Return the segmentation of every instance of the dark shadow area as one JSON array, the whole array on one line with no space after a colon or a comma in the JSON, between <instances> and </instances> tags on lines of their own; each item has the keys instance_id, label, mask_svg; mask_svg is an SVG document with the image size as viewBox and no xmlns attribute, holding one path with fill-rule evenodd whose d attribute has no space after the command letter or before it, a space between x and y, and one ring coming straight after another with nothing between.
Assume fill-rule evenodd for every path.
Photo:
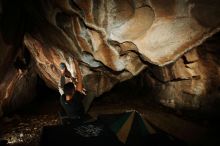
<instances>
[{"instance_id":1,"label":"dark shadow area","mask_svg":"<svg viewBox=\"0 0 220 146\"><path fill-rule=\"evenodd\" d=\"M144 118L154 123L158 127L184 141L190 145L216 145L216 146L220 144L219 137L220 136L219 131L220 127L219 125L220 119L218 111L212 114L205 114L197 111L187 110L178 110L169 108L162 105L157 102L154 98L151 88L143 84L142 76L141 75L134 78L124 82L117 85L110 91L95 99L89 113L94 116L101 114L108 113L118 113L133 109L138 111L145 116Z\"/></svg>"},{"instance_id":2,"label":"dark shadow area","mask_svg":"<svg viewBox=\"0 0 220 146\"><path fill-rule=\"evenodd\" d=\"M47 87L44 81L38 77L37 86L37 95L32 96L36 96L32 102L15 111L10 113L2 119L0 121L0 139L7 140L8 144L8 145L17 146L38 146L40 138L42 128L45 126L54 125L56 125L60 123L58 115L58 112L60 107L59 102L59 98L60 96L58 92ZM0 141L0 146L2 146L1 143Z\"/></svg>"},{"instance_id":3,"label":"dark shadow area","mask_svg":"<svg viewBox=\"0 0 220 146\"><path fill-rule=\"evenodd\" d=\"M37 94L35 98L31 103L24 106L15 112L21 114L23 113L28 114L54 114L58 111L60 107L59 102L60 95L57 90L50 89L40 77L38 77L37 84Z\"/></svg>"}]
</instances>

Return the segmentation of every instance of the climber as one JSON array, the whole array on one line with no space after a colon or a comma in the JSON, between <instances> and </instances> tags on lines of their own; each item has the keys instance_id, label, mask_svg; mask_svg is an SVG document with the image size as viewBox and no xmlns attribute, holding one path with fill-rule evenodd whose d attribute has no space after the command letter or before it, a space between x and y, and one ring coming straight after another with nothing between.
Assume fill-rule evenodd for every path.
<instances>
[{"instance_id":1,"label":"climber","mask_svg":"<svg viewBox=\"0 0 220 146\"><path fill-rule=\"evenodd\" d=\"M83 89L81 92L76 90L77 78L72 77L71 73L68 70L65 64L63 63L60 64L61 72L61 76L59 84L59 91L61 95L60 101L63 108L65 112L68 117L76 118L80 118L82 117L84 113L84 109L82 103L82 96L85 95L86 95L86 91L83 87Z\"/></svg>"}]
</instances>

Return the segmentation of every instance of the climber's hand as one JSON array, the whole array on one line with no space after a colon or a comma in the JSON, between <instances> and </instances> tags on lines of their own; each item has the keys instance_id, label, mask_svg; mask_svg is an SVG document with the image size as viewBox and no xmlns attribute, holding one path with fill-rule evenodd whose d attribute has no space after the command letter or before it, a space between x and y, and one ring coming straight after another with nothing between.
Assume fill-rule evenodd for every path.
<instances>
[{"instance_id":1,"label":"climber's hand","mask_svg":"<svg viewBox=\"0 0 220 146\"><path fill-rule=\"evenodd\" d=\"M61 69L61 75L64 76L65 76L66 69L65 71L65 69Z\"/></svg>"},{"instance_id":2,"label":"climber's hand","mask_svg":"<svg viewBox=\"0 0 220 146\"><path fill-rule=\"evenodd\" d=\"M87 91L84 87L81 92L83 95L87 95L86 91L87 93Z\"/></svg>"}]
</instances>

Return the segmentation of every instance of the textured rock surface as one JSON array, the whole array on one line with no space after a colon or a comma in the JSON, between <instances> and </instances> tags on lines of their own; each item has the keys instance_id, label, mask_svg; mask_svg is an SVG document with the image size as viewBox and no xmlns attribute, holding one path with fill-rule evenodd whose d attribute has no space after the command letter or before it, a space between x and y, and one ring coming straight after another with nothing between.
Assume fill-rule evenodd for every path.
<instances>
[{"instance_id":1,"label":"textured rock surface","mask_svg":"<svg viewBox=\"0 0 220 146\"><path fill-rule=\"evenodd\" d=\"M152 91L157 99L163 104L170 107L175 108L195 109L199 109L203 111L212 110L218 106L220 102L219 95L219 88L220 78L219 80L220 72L219 59L220 53L218 49L220 45L219 41L220 37L219 32L218 34L209 39L201 45L196 48L185 54L174 63L167 66L163 67L154 66L148 70L148 74L145 74L145 79L149 87L151 87Z\"/></svg>"},{"instance_id":2,"label":"textured rock surface","mask_svg":"<svg viewBox=\"0 0 220 146\"><path fill-rule=\"evenodd\" d=\"M0 50L1 58L1 65L0 63L1 71L0 76L1 80L0 89L0 98L1 96L0 105L0 113L1 115L1 110L3 107L6 109L12 110L17 108L29 102L34 98L35 90L37 75L33 67L32 68L33 62L34 61L27 62L27 66L24 62L28 60L22 60L24 54L22 50L17 50L12 46L4 44L2 37L0 41L1 47L2 49Z\"/></svg>"},{"instance_id":3,"label":"textured rock surface","mask_svg":"<svg viewBox=\"0 0 220 146\"><path fill-rule=\"evenodd\" d=\"M206 93L207 86L206 81L208 74L207 69L198 53L199 48L191 52L187 53L191 49L199 45L207 38L220 30L220 18L219 0L213 0L209 1L203 0L169 0L165 1L161 0L122 0L118 1L114 0L48 0L20 2L11 0L7 1L2 0L2 33L5 40L1 39L1 46L3 55L0 65L1 70L6 66L10 68L0 73L2 80L0 86L0 100L3 104L8 103L3 100L9 100L16 99L23 102L19 94L29 92L25 86L26 84L30 88L35 85L33 80L36 78L36 73L43 79L49 87L56 89L60 74L58 67L60 62L65 62L72 75L78 75L79 81L79 89L83 81L88 91L88 97L85 103L87 109L94 98L109 90L116 84L131 78L137 75L146 68L150 70L154 76L153 80L146 71L146 79L152 81L156 79L163 83L159 86L163 89L158 97L162 103L171 107L176 107L176 104L185 107L199 107L198 102ZM11 67L16 60L16 56L22 50L22 41L32 55L30 63L22 70ZM185 94L189 94L194 98L185 99ZM216 65L213 61L211 64Z\"/></svg>"}]
</instances>

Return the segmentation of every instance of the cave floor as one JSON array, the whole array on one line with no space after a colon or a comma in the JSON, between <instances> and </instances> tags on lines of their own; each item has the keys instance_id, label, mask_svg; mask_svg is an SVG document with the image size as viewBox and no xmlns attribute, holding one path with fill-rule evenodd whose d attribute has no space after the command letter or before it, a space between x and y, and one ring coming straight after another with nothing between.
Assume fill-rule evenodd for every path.
<instances>
[{"instance_id":1,"label":"cave floor","mask_svg":"<svg viewBox=\"0 0 220 146\"><path fill-rule=\"evenodd\" d=\"M218 146L220 145L220 141L219 137L220 135L218 132L219 126L210 126L208 122L207 121L203 121L203 123L195 121L190 120L185 117L182 115L177 115L181 113L175 113L175 114L169 111L164 111L163 107L152 107L151 103L149 108L145 106L149 106L148 105L134 104L126 105L118 104L111 104L113 105L108 105L96 106L90 111L90 115L94 117L100 114L107 114L118 113L123 112L127 110L136 110L140 112L144 118L151 122L152 123L157 127L170 134L184 141L189 145L193 145L208 146L206 145Z\"/></svg>"},{"instance_id":2,"label":"cave floor","mask_svg":"<svg viewBox=\"0 0 220 146\"><path fill-rule=\"evenodd\" d=\"M191 119L185 116L178 112L174 112L160 105L150 102L138 100L123 100L119 102L113 101L107 101L100 99L102 100L95 101L89 111L89 113L93 118L100 114L107 114L125 112L123 111L134 109L140 112L144 118L148 119L152 123L156 126L170 134L184 141L190 145L199 145L203 146L208 145L216 146L220 144L219 136L218 131L219 126L209 124L209 122L205 120L201 121ZM58 113L59 107L58 98L47 100L38 102L34 102L28 106L14 113L7 117L4 117L0 122L0 138L8 140L9 144L14 146L21 145L28 145L35 146L39 144L39 140L42 127L48 125L55 125L60 124ZM110 96L117 96L115 94L111 95ZM103 96L109 96L109 95L107 94Z\"/></svg>"},{"instance_id":3,"label":"cave floor","mask_svg":"<svg viewBox=\"0 0 220 146\"><path fill-rule=\"evenodd\" d=\"M0 138L1 138L8 141L8 145L17 146L36 146L39 144L41 131L44 126L55 125L56 125L60 124L58 114L57 115L58 107L58 100L49 99L49 100L34 101L30 104L19 110L13 113L10 113L7 117L3 117L0 121Z\"/></svg>"}]
</instances>

